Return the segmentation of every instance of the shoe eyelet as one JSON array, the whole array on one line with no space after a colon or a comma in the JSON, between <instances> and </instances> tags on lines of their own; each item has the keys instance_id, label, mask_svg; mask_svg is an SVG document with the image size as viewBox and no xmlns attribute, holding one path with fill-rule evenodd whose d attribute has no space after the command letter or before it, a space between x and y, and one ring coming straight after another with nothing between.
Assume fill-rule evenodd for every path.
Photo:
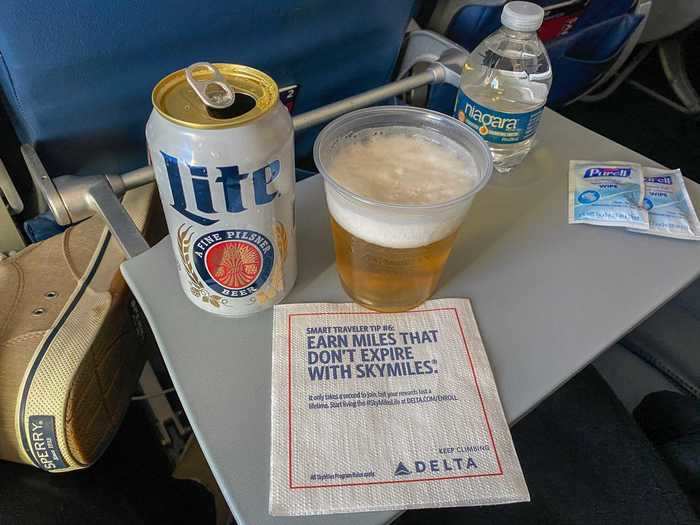
<instances>
[{"instance_id":1,"label":"shoe eyelet","mask_svg":"<svg viewBox=\"0 0 700 525\"><path fill-rule=\"evenodd\" d=\"M43 315L46 311L46 309L39 307L41 308L37 308L32 311L32 315L37 316Z\"/></svg>"},{"instance_id":2,"label":"shoe eyelet","mask_svg":"<svg viewBox=\"0 0 700 525\"><path fill-rule=\"evenodd\" d=\"M50 299L54 298L58 296L58 293L55 291L48 291L47 293L46 291L45 297Z\"/></svg>"}]
</instances>

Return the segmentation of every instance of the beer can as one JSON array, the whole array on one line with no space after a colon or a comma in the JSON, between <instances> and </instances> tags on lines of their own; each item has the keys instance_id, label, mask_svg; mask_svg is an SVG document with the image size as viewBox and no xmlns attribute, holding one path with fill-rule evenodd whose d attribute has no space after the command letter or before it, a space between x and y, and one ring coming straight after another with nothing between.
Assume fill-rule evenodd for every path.
<instances>
[{"instance_id":1,"label":"beer can","mask_svg":"<svg viewBox=\"0 0 700 525\"><path fill-rule=\"evenodd\" d=\"M281 301L294 284L297 271L295 238L293 129L290 114L280 102L276 83L265 73L244 65L198 63L166 76L155 86L152 96L153 109L146 127L148 149L169 230L182 288L190 301L206 311L229 317L243 317L265 309Z\"/></svg>"}]
</instances>

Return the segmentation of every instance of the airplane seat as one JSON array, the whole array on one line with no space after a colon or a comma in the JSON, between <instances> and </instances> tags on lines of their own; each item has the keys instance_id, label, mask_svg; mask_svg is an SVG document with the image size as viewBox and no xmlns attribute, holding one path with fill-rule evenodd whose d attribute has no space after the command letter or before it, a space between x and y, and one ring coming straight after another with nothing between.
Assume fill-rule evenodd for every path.
<instances>
[{"instance_id":1,"label":"airplane seat","mask_svg":"<svg viewBox=\"0 0 700 525\"><path fill-rule=\"evenodd\" d=\"M652 3L647 23L641 36L640 43L650 42L669 37L685 29L700 20L700 2L689 2L686 0L658 0Z\"/></svg>"},{"instance_id":2,"label":"airplane seat","mask_svg":"<svg viewBox=\"0 0 700 525\"><path fill-rule=\"evenodd\" d=\"M42 0L5 0L0 21L0 97L20 141L33 144L50 175L120 173L146 165L145 125L151 111L151 90L165 75L199 61L244 63L268 72L281 88L294 87L294 97L283 99L295 115L390 82L408 22L414 11L415 0L391 0L379 3L371 0L338 3L315 0L282 0L275 2L236 1L205 8L195 2L181 0L142 2L99 2L76 0L67 3ZM71 355L91 357L73 359L80 382L51 383L52 391L41 398L62 409L61 396L85 399L86 415L101 398L90 391L100 388L89 373L106 363L125 371L119 388L108 387L109 408L128 406L143 363L146 343L136 347L114 330L115 344L105 336L101 341L111 359L94 360L88 350L97 346L88 336L70 343ZM108 283L93 294L74 294L69 282L61 296L82 304L95 296L107 303L115 290L125 287L117 265L105 267L105 260L120 262L122 254L99 247L113 241L91 218L45 245L60 251L81 287L82 267L99 268L86 276L99 275ZM81 459L69 468L85 468L102 454L122 420L114 415L108 425L97 425L89 462ZM310 155L317 128L296 135L297 160ZM40 314L58 315L58 306L51 310L37 308L28 314L22 310L0 311L0 326L13 314L34 319ZM20 396L6 395L4 412L13 416L0 417L0 429L14 430L14 404ZM42 273L48 290L64 290L52 287L55 274L46 273L46 265L35 264L25 281L37 283L37 272ZM125 325L139 325L138 313L114 304ZM108 330L115 325L89 311L91 327ZM0 458L27 463L33 459L20 453ZM15 279L8 283L19 297L24 281ZM87 238L80 228L85 224L100 234ZM17 360L15 377L22 378L26 364ZM34 342L25 344L31 350L12 354L34 356ZM72 264L73 247L84 265ZM3 146L12 148L9 134L3 132ZM76 434L94 428L76 423ZM66 421L78 421L67 408ZM58 374L45 367L47 377ZM110 416L124 411L105 410ZM82 384L89 395L80 396ZM4 266L17 266L14 259ZM67 434L56 426L57 435Z\"/></svg>"},{"instance_id":3,"label":"airplane seat","mask_svg":"<svg viewBox=\"0 0 700 525\"><path fill-rule=\"evenodd\" d=\"M547 103L551 107L558 107L569 103L587 92L605 75L613 68L621 66L620 57L630 51L641 33L638 29L644 20L644 16L638 12L636 0L600 0L565 2L556 2L552 0L533 0L545 9L545 20L538 33L548 49L553 71L553 81ZM430 19L429 28L441 33L471 51L487 36L500 27L500 15L506 0L448 0L439 4ZM429 106L448 112L447 101L454 100L455 89L444 85L431 90Z\"/></svg>"},{"instance_id":4,"label":"airplane seat","mask_svg":"<svg viewBox=\"0 0 700 525\"><path fill-rule=\"evenodd\" d=\"M700 280L697 280L689 286L626 336L622 341L623 345L671 380L680 391L700 399L700 354L695 350L698 348L697 337L700 332Z\"/></svg>"},{"instance_id":5,"label":"airplane seat","mask_svg":"<svg viewBox=\"0 0 700 525\"><path fill-rule=\"evenodd\" d=\"M658 391L671 391L700 400L700 356L697 351L697 336L700 332L700 278L686 288L610 348L595 361L596 367L602 374L626 407L631 412L640 405L645 396Z\"/></svg>"},{"instance_id":6,"label":"airplane seat","mask_svg":"<svg viewBox=\"0 0 700 525\"><path fill-rule=\"evenodd\" d=\"M203 8L196 2L177 0L166 2L98 2L79 0L67 3L42 0L4 0L0 28L0 86L4 94L4 103L21 142L33 143L51 175L125 172L147 163L144 130L151 108L151 90L158 80L173 71L202 60L249 64L265 71L276 80L280 88L297 85L293 113L300 113L378 86L390 80L404 32L414 8L414 0L323 2L319 0L286 0L275 2L236 1ZM300 159L309 155L317 129L311 129L297 136L297 154Z\"/></svg>"},{"instance_id":7,"label":"airplane seat","mask_svg":"<svg viewBox=\"0 0 700 525\"><path fill-rule=\"evenodd\" d=\"M655 2L649 14L649 19L640 40L651 48L655 47L666 79L676 97L681 103L680 107L667 99L663 94L653 91L649 94L670 106L675 110L692 115L700 115L700 100L699 87L693 83L687 69L687 63L695 58L691 54L697 49L692 40L685 45L684 40L697 26L700 16L700 2L688 2L684 0L665 0L661 2Z\"/></svg>"}]
</instances>

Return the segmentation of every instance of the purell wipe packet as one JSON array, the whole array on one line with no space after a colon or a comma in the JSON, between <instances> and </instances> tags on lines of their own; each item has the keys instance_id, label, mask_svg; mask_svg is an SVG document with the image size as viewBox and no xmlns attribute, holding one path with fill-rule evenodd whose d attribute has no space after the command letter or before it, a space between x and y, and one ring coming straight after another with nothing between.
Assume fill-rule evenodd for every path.
<instances>
[{"instance_id":1,"label":"purell wipe packet","mask_svg":"<svg viewBox=\"0 0 700 525\"><path fill-rule=\"evenodd\" d=\"M685 186L683 176L680 170L669 170L644 167L645 190L644 207L648 210L649 220L649 230L638 230L634 228L629 229L633 231L674 238L700 241L700 223Z\"/></svg>"},{"instance_id":2,"label":"purell wipe packet","mask_svg":"<svg viewBox=\"0 0 700 525\"><path fill-rule=\"evenodd\" d=\"M617 226L645 230L649 229L648 211L643 207L644 185L641 165L635 163L621 162L570 161L569 178L569 224L583 223L606 226Z\"/></svg>"}]
</instances>

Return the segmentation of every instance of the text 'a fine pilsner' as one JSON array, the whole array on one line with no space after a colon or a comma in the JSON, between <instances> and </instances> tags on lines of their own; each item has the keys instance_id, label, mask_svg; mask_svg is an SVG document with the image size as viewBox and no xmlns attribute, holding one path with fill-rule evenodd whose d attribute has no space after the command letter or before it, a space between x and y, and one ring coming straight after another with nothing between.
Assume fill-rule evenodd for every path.
<instances>
[{"instance_id":1,"label":"text 'a fine pilsner'","mask_svg":"<svg viewBox=\"0 0 700 525\"><path fill-rule=\"evenodd\" d=\"M290 115L280 102L276 82L260 71L243 65L198 63L166 76L155 86L152 97L154 108L146 128L148 146L178 266L180 281L187 297L197 306L207 311L229 317L243 317L265 309L281 301L294 284L297 271L294 214L294 172L293 129Z\"/></svg>"}]
</instances>

